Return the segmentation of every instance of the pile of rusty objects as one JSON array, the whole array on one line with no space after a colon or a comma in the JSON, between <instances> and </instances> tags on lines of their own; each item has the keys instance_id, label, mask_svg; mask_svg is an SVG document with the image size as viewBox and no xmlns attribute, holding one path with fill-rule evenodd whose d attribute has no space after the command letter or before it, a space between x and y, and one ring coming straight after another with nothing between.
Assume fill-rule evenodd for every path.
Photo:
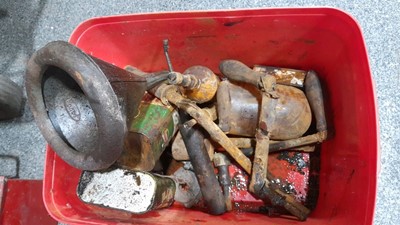
<instances>
[{"instance_id":1,"label":"pile of rusty objects","mask_svg":"<svg viewBox=\"0 0 400 225\"><path fill-rule=\"evenodd\" d=\"M262 213L272 216L291 215L304 222L316 203L318 183L313 176L316 166L311 166L313 158L318 158L316 147L328 137L321 86L316 72L257 65L251 68L239 61L230 59L220 61L218 76L207 67L198 65L190 67L182 73L174 71L168 52L168 40L163 40L164 52L169 70L146 73L132 66L122 69L85 53L78 48L66 42L58 41L52 42L36 52L29 60L26 77L27 96L35 119L47 141L61 158L72 166L83 170L76 193L83 202L137 214L171 206L174 202L188 208L198 209L214 215L219 215L228 211Z\"/></svg>"}]
</instances>

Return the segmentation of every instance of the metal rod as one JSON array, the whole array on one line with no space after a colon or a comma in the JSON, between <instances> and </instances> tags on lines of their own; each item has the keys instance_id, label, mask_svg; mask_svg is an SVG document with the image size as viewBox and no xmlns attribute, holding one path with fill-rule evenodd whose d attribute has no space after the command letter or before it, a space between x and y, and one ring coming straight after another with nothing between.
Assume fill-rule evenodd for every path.
<instances>
[{"instance_id":1,"label":"metal rod","mask_svg":"<svg viewBox=\"0 0 400 225\"><path fill-rule=\"evenodd\" d=\"M184 123L179 125L179 129L186 148L195 173L200 186L201 191L205 202L208 208L209 213L213 215L220 215L226 211L225 199L220 186L217 179L210 159L207 151L204 144L204 136L201 128L199 125L195 126L187 126ZM190 121L191 117L181 110L180 111L180 118L182 122Z\"/></svg>"},{"instance_id":2,"label":"metal rod","mask_svg":"<svg viewBox=\"0 0 400 225\"><path fill-rule=\"evenodd\" d=\"M269 126L275 122L275 106L271 103L271 99L267 93L262 93L262 101L258 127L256 133L256 144L253 162L253 165L249 189L251 192L257 195L264 185L264 181L267 177L268 160L270 139L269 136Z\"/></svg>"},{"instance_id":3,"label":"metal rod","mask_svg":"<svg viewBox=\"0 0 400 225\"><path fill-rule=\"evenodd\" d=\"M168 39L164 39L163 42L164 53L165 55L169 70L169 72L173 72L173 69L171 61L169 55L168 51L169 49L169 41Z\"/></svg>"},{"instance_id":4,"label":"metal rod","mask_svg":"<svg viewBox=\"0 0 400 225\"><path fill-rule=\"evenodd\" d=\"M228 211L232 211L232 199L230 191L231 181L229 174L229 168L230 162L227 156L221 153L215 153L213 161L214 161L214 166L218 168L218 179L220 183L223 188L223 190L225 201L226 206Z\"/></svg>"},{"instance_id":5,"label":"metal rod","mask_svg":"<svg viewBox=\"0 0 400 225\"><path fill-rule=\"evenodd\" d=\"M270 144L270 152L274 152L282 150L289 149L297 147L302 146L319 143L323 142L326 138L326 131L324 132L320 132L302 137L294 139L282 141L274 142Z\"/></svg>"},{"instance_id":6,"label":"metal rod","mask_svg":"<svg viewBox=\"0 0 400 225\"><path fill-rule=\"evenodd\" d=\"M275 188L271 187L269 180L273 178L269 176L268 175L268 179L265 179L265 184L259 192L257 196L261 199L266 202L270 202L274 205L282 206L283 207L298 219L302 221L306 220L310 212L310 210L298 202L297 201L292 195L288 194L285 193L278 188Z\"/></svg>"},{"instance_id":7,"label":"metal rod","mask_svg":"<svg viewBox=\"0 0 400 225\"><path fill-rule=\"evenodd\" d=\"M269 148L269 152L272 153L276 152L290 149L292 151L309 152L313 152L314 150L315 149L309 147L309 144L310 145L322 142L325 138L323 133L315 133L317 134L308 135L303 137L287 140L282 141L278 141L270 140ZM230 139L238 148L245 149L250 148L254 148L256 142L254 138L230 138Z\"/></svg>"}]
</instances>

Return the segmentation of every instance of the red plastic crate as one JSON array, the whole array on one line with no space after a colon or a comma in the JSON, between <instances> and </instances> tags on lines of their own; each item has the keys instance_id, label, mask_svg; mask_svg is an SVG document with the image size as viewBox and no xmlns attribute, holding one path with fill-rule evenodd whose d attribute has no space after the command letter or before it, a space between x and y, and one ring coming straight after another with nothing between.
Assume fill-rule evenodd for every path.
<instances>
[{"instance_id":1,"label":"red plastic crate","mask_svg":"<svg viewBox=\"0 0 400 225\"><path fill-rule=\"evenodd\" d=\"M58 225L57 221L50 217L42 201L42 180L32 180L12 179L8 179L0 175L0 224L5 225L19 225L30 224L53 225Z\"/></svg>"},{"instance_id":2,"label":"red plastic crate","mask_svg":"<svg viewBox=\"0 0 400 225\"><path fill-rule=\"evenodd\" d=\"M227 213L222 216L212 216L205 213L176 206L171 208L154 211L143 215L132 215L85 204L78 199L76 192L80 171L66 164L48 147L47 152L44 179L44 200L49 213L59 221L70 224L115 224L119 223L174 224L348 224L372 224L375 206L378 156L378 131L375 93L364 41L359 25L351 16L339 10L330 8L273 8L223 11L181 12L116 16L92 19L82 23L73 33L69 41L87 53L119 66L133 65L144 71L155 71L167 68L163 53L162 40L168 38L170 42L170 53L175 69L181 72L192 65L205 65L218 74L218 63L224 59L237 59L251 66L255 64L269 65L308 70L312 69L318 72L323 86L329 130L333 136L321 146L320 192L317 206L305 223L281 218L270 218L264 215L249 213Z\"/></svg>"}]
</instances>

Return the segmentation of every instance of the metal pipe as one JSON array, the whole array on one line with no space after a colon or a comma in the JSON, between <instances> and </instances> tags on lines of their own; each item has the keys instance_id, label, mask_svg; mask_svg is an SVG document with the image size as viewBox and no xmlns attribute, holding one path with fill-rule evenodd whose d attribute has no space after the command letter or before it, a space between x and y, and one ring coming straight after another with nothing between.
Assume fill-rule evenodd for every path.
<instances>
[{"instance_id":1,"label":"metal pipe","mask_svg":"<svg viewBox=\"0 0 400 225\"><path fill-rule=\"evenodd\" d=\"M290 149L291 151L312 152L314 151L314 148L310 148L309 145L317 143L321 143L325 138L326 134L322 132L318 132L318 133L298 138L288 140L280 141L270 140L269 151L271 153ZM243 149L253 148L256 144L255 139L251 138L229 138L238 148Z\"/></svg>"},{"instance_id":2,"label":"metal pipe","mask_svg":"<svg viewBox=\"0 0 400 225\"><path fill-rule=\"evenodd\" d=\"M323 142L326 138L326 131L324 132L320 132L302 137L294 139L287 140L274 142L270 144L270 150L272 149L271 153L272 152L274 152L287 149L295 148L301 146L319 143Z\"/></svg>"},{"instance_id":3,"label":"metal pipe","mask_svg":"<svg viewBox=\"0 0 400 225\"><path fill-rule=\"evenodd\" d=\"M184 125L184 123L179 125L179 129L186 147L191 162L198 181L200 186L201 191L205 202L208 208L208 212L213 215L220 215L226 211L224 196L222 192L215 174L211 161L205 148L204 141L204 136L202 132L201 127L197 125L193 127ZM180 118L182 122L189 121L191 118L184 112L180 111Z\"/></svg>"}]
</instances>

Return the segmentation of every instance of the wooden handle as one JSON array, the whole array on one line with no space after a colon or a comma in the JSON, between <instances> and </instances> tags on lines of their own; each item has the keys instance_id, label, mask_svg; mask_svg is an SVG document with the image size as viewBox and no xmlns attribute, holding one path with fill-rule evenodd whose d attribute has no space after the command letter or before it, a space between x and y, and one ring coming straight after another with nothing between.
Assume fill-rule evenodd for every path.
<instances>
[{"instance_id":1,"label":"wooden handle","mask_svg":"<svg viewBox=\"0 0 400 225\"><path fill-rule=\"evenodd\" d=\"M319 79L315 71L309 71L306 77L305 82L305 93L308 100L311 108L315 116L316 122L317 131L321 132L327 130L327 125L325 115L323 98L321 85Z\"/></svg>"},{"instance_id":2,"label":"wooden handle","mask_svg":"<svg viewBox=\"0 0 400 225\"><path fill-rule=\"evenodd\" d=\"M220 63L219 68L223 75L224 75L230 80L238 81L247 83L252 84L257 87L258 87L260 81L263 74L258 72L254 71L247 66L241 62L236 60L224 60Z\"/></svg>"}]
</instances>

